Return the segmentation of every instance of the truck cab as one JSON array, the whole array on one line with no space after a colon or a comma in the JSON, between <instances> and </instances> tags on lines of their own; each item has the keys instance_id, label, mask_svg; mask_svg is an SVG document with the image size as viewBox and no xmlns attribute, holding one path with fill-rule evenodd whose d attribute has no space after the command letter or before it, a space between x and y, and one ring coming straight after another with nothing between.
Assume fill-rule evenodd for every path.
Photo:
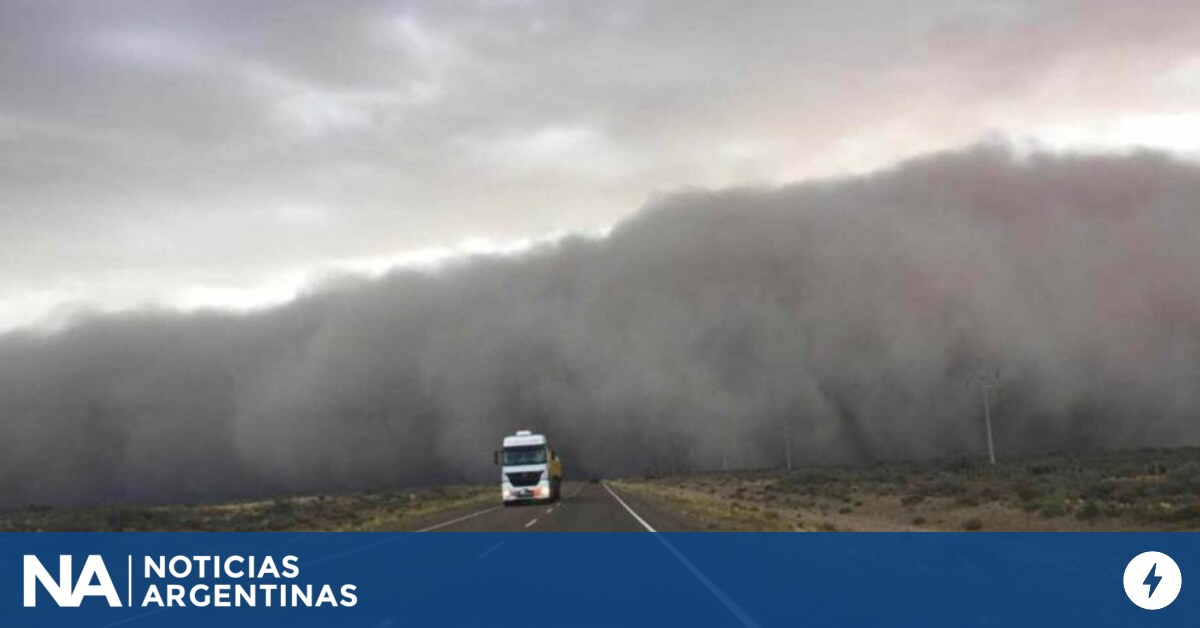
<instances>
[{"instance_id":1,"label":"truck cab","mask_svg":"<svg viewBox=\"0 0 1200 628\"><path fill-rule=\"evenodd\" d=\"M501 450L494 452L494 462L501 467L502 500L505 506L529 502L545 502L557 500L560 496L563 473L561 460L544 434L535 434L528 430L519 430L513 435L504 437Z\"/></svg>"}]
</instances>

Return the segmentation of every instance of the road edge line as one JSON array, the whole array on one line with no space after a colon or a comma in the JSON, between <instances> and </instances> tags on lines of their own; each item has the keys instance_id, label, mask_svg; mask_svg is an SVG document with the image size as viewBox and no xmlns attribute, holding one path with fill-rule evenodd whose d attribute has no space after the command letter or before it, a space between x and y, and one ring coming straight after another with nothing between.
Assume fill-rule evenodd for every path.
<instances>
[{"instance_id":1,"label":"road edge line","mask_svg":"<svg viewBox=\"0 0 1200 628\"><path fill-rule=\"evenodd\" d=\"M648 531L652 533L657 533L657 531L644 519L639 515L609 487L607 483L600 483L612 497L632 516Z\"/></svg>"},{"instance_id":2,"label":"road edge line","mask_svg":"<svg viewBox=\"0 0 1200 628\"><path fill-rule=\"evenodd\" d=\"M752 618L694 564L689 560L660 533L651 526L618 496L606 483L601 483L604 487L625 510L658 539L669 552L720 602L747 628L761 628L757 622Z\"/></svg>"}]
</instances>

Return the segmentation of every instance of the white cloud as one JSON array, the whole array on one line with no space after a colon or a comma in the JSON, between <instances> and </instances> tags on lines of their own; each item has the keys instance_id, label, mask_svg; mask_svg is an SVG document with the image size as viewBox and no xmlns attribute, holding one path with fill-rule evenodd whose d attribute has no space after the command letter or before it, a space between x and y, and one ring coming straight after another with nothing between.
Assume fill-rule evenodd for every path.
<instances>
[{"instance_id":1,"label":"white cloud","mask_svg":"<svg viewBox=\"0 0 1200 628\"><path fill-rule=\"evenodd\" d=\"M1200 156L1200 113L1180 113L1176 114L1133 114L1086 120L1072 120L1046 125L1035 129L1031 134L1033 138L1050 147L1059 150L1108 151L1142 148L1157 149L1196 156Z\"/></svg>"},{"instance_id":2,"label":"white cloud","mask_svg":"<svg viewBox=\"0 0 1200 628\"><path fill-rule=\"evenodd\" d=\"M596 126L582 123L548 124L537 129L507 132L497 136L473 138L461 142L468 152L493 172L524 176L541 173L575 176L590 179L614 178L629 175L641 167L644 158L633 151L620 146Z\"/></svg>"}]
</instances>

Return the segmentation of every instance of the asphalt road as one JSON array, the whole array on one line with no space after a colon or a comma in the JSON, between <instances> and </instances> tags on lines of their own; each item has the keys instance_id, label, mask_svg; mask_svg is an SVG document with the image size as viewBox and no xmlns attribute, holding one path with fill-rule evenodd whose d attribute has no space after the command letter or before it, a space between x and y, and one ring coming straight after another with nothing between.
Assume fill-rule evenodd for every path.
<instances>
[{"instance_id":1,"label":"asphalt road","mask_svg":"<svg viewBox=\"0 0 1200 628\"><path fill-rule=\"evenodd\" d=\"M567 531L572 532L666 532L696 530L687 521L664 505L636 494L628 493L604 483L574 483L564 483L563 498L555 504L530 505L507 508L500 504L464 514L447 515L448 519L418 531L533 532ZM741 626L748 628L760 627L734 600L672 544L665 535L656 534L652 537L659 542L646 547L662 546L662 560L677 561L681 567L679 574L691 574L697 584L712 595L712 609L717 613L722 605ZM600 613L615 608L619 614L615 621L599 621L600 626L628 621L626 604L643 591L630 591L616 604L608 598L602 598ZM692 592L683 597L689 606L705 603ZM478 555L478 561L486 558L500 546L502 542ZM661 591L653 590L653 603L663 603ZM595 610L591 610L591 619L596 620Z\"/></svg>"},{"instance_id":2,"label":"asphalt road","mask_svg":"<svg viewBox=\"0 0 1200 628\"><path fill-rule=\"evenodd\" d=\"M499 502L494 506L448 519L431 525L421 531L458 531L491 532L536 531L607 532L685 531L694 529L685 520L661 505L601 483L566 482L563 486L563 497L558 503L503 507Z\"/></svg>"}]
</instances>

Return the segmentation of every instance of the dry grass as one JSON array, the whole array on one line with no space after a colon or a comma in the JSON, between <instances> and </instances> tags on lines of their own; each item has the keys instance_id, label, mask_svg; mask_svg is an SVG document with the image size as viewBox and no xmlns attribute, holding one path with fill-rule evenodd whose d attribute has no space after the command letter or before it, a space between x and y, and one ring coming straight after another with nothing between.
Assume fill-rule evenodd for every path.
<instances>
[{"instance_id":1,"label":"dry grass","mask_svg":"<svg viewBox=\"0 0 1200 628\"><path fill-rule=\"evenodd\" d=\"M123 506L100 506L73 508L34 507L16 510L0 511L0 531L360 531L406 530L418 527L433 514L453 509L481 506L496 500L496 489L490 486L449 486L398 491L380 491L335 495L301 496L213 505Z\"/></svg>"},{"instance_id":2,"label":"dry grass","mask_svg":"<svg viewBox=\"0 0 1200 628\"><path fill-rule=\"evenodd\" d=\"M926 464L895 464L856 469L806 468L793 471L756 471L659 478L628 478L621 483L624 488L662 499L710 530L893 530L998 531L1200 530L1200 449L1181 448L1110 452L1081 455L1058 454L1006 460L994 467L971 460L952 460Z\"/></svg>"}]
</instances>

